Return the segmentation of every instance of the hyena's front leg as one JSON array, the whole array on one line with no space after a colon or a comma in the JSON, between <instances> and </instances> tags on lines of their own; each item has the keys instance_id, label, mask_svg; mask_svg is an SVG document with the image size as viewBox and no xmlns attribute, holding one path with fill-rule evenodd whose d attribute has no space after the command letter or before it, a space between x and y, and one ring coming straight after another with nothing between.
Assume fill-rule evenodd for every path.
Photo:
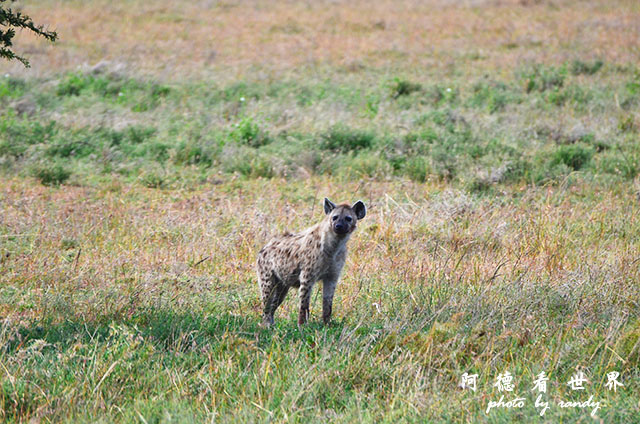
<instances>
[{"instance_id":1,"label":"hyena's front leg","mask_svg":"<svg viewBox=\"0 0 640 424\"><path fill-rule=\"evenodd\" d=\"M323 321L325 325L329 324L331 318L332 312L332 306L334 294L337 283L337 278L328 278L323 281Z\"/></svg>"},{"instance_id":2,"label":"hyena's front leg","mask_svg":"<svg viewBox=\"0 0 640 424\"><path fill-rule=\"evenodd\" d=\"M299 297L300 301L300 305L298 323L300 325L305 324L307 321L309 316L309 312L311 293L313 282L309 280L306 276L304 278L301 274L300 280Z\"/></svg>"}]
</instances>

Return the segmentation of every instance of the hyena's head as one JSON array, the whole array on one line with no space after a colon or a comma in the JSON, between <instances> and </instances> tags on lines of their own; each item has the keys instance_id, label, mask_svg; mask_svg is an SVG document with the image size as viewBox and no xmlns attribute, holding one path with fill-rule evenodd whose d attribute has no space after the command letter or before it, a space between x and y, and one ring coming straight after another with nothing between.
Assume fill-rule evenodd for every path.
<instances>
[{"instance_id":1,"label":"hyena's head","mask_svg":"<svg viewBox=\"0 0 640 424\"><path fill-rule=\"evenodd\" d=\"M337 205L326 198L324 200L324 210L330 225L331 231L338 235L347 235L354 231L357 225L357 221L365 217L366 213L366 209L365 205L362 201L358 201L351 206L347 204Z\"/></svg>"}]
</instances>

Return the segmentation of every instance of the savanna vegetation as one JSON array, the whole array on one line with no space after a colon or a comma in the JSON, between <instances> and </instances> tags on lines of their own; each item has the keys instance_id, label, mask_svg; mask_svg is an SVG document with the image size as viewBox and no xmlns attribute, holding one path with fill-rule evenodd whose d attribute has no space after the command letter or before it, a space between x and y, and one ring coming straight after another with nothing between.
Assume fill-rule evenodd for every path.
<instances>
[{"instance_id":1,"label":"savanna vegetation","mask_svg":"<svg viewBox=\"0 0 640 424\"><path fill-rule=\"evenodd\" d=\"M33 65L27 70L17 61L0 64L0 421L22 422L590 422L591 408L559 408L560 400L601 401L597 416L604 422L639 422L640 300L640 78L638 32L640 5L634 1L492 1L262 2L90 2L45 0L29 4L28 13L39 23L51 23L60 37L55 45L20 32L13 42ZM334 305L334 323L327 327L320 325L321 295L312 295L311 324L301 328L296 325L297 301L292 294L278 311L274 329L263 329L254 264L257 251L273 233L304 228L322 218L322 197L338 201L364 200L370 209L350 242L350 252ZM540 417L532 382L543 370L549 377L546 414ZM486 410L489 402L525 397L524 408ZM507 370L514 376L514 392L499 392L494 379ZM571 390L567 383L579 370L589 379L583 392ZM478 375L477 392L458 387L464 372ZM609 372L620 372L617 392L606 387Z\"/></svg>"}]
</instances>

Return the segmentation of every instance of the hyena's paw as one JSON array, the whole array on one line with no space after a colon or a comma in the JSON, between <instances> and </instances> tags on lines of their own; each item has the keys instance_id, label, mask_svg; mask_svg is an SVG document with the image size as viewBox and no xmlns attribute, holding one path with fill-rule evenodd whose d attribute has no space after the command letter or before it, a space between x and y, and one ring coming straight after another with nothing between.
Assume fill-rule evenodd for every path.
<instances>
[{"instance_id":1,"label":"hyena's paw","mask_svg":"<svg viewBox=\"0 0 640 424\"><path fill-rule=\"evenodd\" d=\"M274 324L274 317L264 316L260 325L263 328L271 328Z\"/></svg>"}]
</instances>

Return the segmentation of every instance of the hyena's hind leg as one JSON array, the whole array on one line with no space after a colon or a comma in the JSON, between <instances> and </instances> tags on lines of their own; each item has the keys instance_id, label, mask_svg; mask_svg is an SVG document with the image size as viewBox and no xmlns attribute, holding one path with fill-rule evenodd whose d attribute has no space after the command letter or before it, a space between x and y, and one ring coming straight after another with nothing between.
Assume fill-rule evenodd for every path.
<instances>
[{"instance_id":1,"label":"hyena's hind leg","mask_svg":"<svg viewBox=\"0 0 640 424\"><path fill-rule=\"evenodd\" d=\"M274 290L273 298L271 305L272 309L271 310L271 321L273 324L273 317L277 308L281 305L285 298L289 290L289 287L279 282Z\"/></svg>"},{"instance_id":2,"label":"hyena's hind leg","mask_svg":"<svg viewBox=\"0 0 640 424\"><path fill-rule=\"evenodd\" d=\"M275 311L280 305L284 299L287 293L289 288L283 284L281 280L273 273L268 274L261 274L259 277L259 283L263 306L263 325L268 326L272 325L274 322L274 315Z\"/></svg>"}]
</instances>

